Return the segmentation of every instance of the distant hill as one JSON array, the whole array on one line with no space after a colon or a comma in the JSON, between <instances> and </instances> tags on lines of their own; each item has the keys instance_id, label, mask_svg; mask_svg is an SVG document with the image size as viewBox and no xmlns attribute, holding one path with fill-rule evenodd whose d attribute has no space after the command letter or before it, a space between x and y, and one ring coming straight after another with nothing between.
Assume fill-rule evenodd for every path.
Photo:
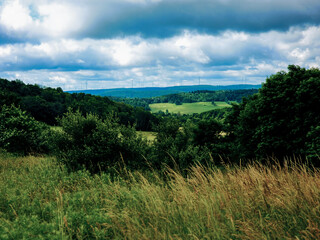
<instances>
[{"instance_id":1,"label":"distant hill","mask_svg":"<svg viewBox=\"0 0 320 240\"><path fill-rule=\"evenodd\" d=\"M190 92L202 90L209 90L213 91L222 90L227 90L250 89L257 89L262 88L260 84L258 85L241 84L237 85L216 86L208 85L202 85L184 86L162 87L158 87L136 88L127 88L105 89L92 90L88 90L66 91L72 93L83 93L101 96L123 97L124 98L147 98L160 96L184 92Z\"/></svg>"},{"instance_id":2,"label":"distant hill","mask_svg":"<svg viewBox=\"0 0 320 240\"><path fill-rule=\"evenodd\" d=\"M151 130L152 125L158 122L157 118L149 112L144 110L143 108L137 108L121 103L112 101L107 97L97 96L81 93L69 93L63 92L61 88L54 89L54 88L41 87L37 85L26 84L19 80L10 81L5 79L0 79L0 108L4 105L8 106L13 105L19 106L22 110L26 111L37 120L52 125L57 124L57 117L63 116L70 108L75 111L80 110L83 114L92 113L102 118L104 118L110 114L115 114L122 125L135 125L136 129L141 130Z\"/></svg>"}]
</instances>

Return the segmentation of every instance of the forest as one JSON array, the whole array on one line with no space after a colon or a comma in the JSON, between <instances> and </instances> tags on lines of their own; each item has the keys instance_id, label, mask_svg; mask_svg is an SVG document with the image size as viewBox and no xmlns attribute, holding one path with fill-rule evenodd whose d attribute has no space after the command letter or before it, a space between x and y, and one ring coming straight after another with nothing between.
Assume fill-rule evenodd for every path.
<instances>
[{"instance_id":1,"label":"forest","mask_svg":"<svg viewBox=\"0 0 320 240\"><path fill-rule=\"evenodd\" d=\"M115 113L119 119L119 123L126 125L131 125L135 124L138 130L151 130L151 124L155 123L157 120L152 114L140 108L135 108L125 104L112 101L106 97L94 96L89 94L79 93L69 93L63 92L61 88L56 89L47 87L41 87L37 85L25 84L21 80L9 81L5 79L0 79L0 104L8 106L13 105L18 106L21 110L25 111L29 114L36 120L51 125L57 125L57 118L61 117L65 113L70 109L74 110L78 110L84 115L92 113L102 118L111 113Z\"/></svg>"},{"instance_id":2,"label":"forest","mask_svg":"<svg viewBox=\"0 0 320 240\"><path fill-rule=\"evenodd\" d=\"M108 98L79 93L64 93L61 88L55 89L26 84L20 81L0 80L0 160L1 181L5 183L1 189L0 206L0 238L7 239L42 237L49 233L58 239L151 238L160 239L174 237L188 240L193 233L195 238L242 239L308 238L315 239L319 236L319 199L320 105L320 70L316 68L307 69L289 64L287 72L282 71L268 77L259 90L203 91L170 95L158 98L162 101L182 102L202 100L210 101L225 100L239 102L231 103L232 107L194 115L166 114L152 114L143 108L113 101ZM150 142L138 135L137 130L153 130L156 139ZM26 216L31 212L35 226L27 227L31 223ZM29 187L22 185L21 174L29 181ZM18 188L13 182L20 182L23 188Z\"/></svg>"}]
</instances>

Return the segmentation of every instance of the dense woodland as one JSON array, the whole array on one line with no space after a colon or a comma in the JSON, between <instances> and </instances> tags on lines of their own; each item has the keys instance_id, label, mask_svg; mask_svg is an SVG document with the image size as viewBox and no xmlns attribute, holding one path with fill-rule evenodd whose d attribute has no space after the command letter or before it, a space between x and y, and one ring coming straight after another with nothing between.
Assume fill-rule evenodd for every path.
<instances>
[{"instance_id":1,"label":"dense woodland","mask_svg":"<svg viewBox=\"0 0 320 240\"><path fill-rule=\"evenodd\" d=\"M93 113L101 118L105 117L111 113L113 113L118 117L121 124L128 125L135 125L138 130L150 130L153 123L157 123L157 119L150 113L138 107L134 107L125 104L112 101L108 98L81 93L69 93L63 92L61 88L53 89L55 88L41 87L38 85L24 84L21 80L9 81L5 79L0 79L0 104L9 106L12 104L19 107L24 110L37 120L52 125L57 125L57 117L60 117L70 109L74 111L78 110L84 115L89 113Z\"/></svg>"},{"instance_id":2,"label":"dense woodland","mask_svg":"<svg viewBox=\"0 0 320 240\"><path fill-rule=\"evenodd\" d=\"M65 93L60 89L45 88L35 85L27 85L19 81L1 80L0 96L2 108L0 114L0 147L8 151L23 154L52 154L71 171L85 168L93 173L101 171L115 171L120 163L131 169L145 169L152 168L160 170L168 166L178 168L182 172L197 163L205 164L212 161L218 166L222 160L236 163L256 159L262 162L271 157L281 159L285 157L296 157L313 164L319 167L320 135L320 72L318 68L306 69L291 65L286 72L279 72L269 77L258 92L246 97L238 104L234 104L230 110L224 110L190 116L166 115L156 117L141 108L135 108L122 103L115 103L107 98L83 94L73 94ZM247 90L234 92L198 92L198 97L213 100L219 97L236 96L251 93ZM155 141L151 143L137 136L136 129L151 129L157 133ZM168 101L184 95L183 101L191 101L195 93L166 96Z\"/></svg>"}]
</instances>

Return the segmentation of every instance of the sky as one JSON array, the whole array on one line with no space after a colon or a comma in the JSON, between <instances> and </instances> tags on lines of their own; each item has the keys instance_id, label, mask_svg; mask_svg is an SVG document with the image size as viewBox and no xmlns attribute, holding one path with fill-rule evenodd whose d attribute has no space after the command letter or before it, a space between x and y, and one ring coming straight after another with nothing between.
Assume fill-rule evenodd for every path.
<instances>
[{"instance_id":1,"label":"sky","mask_svg":"<svg viewBox=\"0 0 320 240\"><path fill-rule=\"evenodd\" d=\"M314 0L0 0L0 78L5 78L10 80L19 79L27 83L50 87L61 87L65 90L95 89L131 87L159 87L202 84L215 85L246 84L260 84L269 76L279 71L286 70L289 63L308 68L320 66L320 0Z\"/></svg>"}]
</instances>

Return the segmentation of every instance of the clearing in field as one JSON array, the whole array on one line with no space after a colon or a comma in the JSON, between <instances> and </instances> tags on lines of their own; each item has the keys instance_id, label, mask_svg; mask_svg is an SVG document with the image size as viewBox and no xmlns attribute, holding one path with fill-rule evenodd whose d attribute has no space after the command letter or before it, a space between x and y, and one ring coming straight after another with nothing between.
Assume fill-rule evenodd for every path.
<instances>
[{"instance_id":1,"label":"clearing in field","mask_svg":"<svg viewBox=\"0 0 320 240\"><path fill-rule=\"evenodd\" d=\"M146 131L137 131L137 134L148 141L149 142L153 142L155 140L156 136L156 132Z\"/></svg>"},{"instance_id":2,"label":"clearing in field","mask_svg":"<svg viewBox=\"0 0 320 240\"><path fill-rule=\"evenodd\" d=\"M156 113L160 111L166 112L166 110L171 113L191 114L196 113L200 113L217 109L219 109L227 107L231 107L231 105L225 102L220 102L216 101L214 106L211 102L205 102L185 103L181 104L183 105L178 105L171 103L160 103L150 104L151 111L152 113Z\"/></svg>"}]
</instances>

